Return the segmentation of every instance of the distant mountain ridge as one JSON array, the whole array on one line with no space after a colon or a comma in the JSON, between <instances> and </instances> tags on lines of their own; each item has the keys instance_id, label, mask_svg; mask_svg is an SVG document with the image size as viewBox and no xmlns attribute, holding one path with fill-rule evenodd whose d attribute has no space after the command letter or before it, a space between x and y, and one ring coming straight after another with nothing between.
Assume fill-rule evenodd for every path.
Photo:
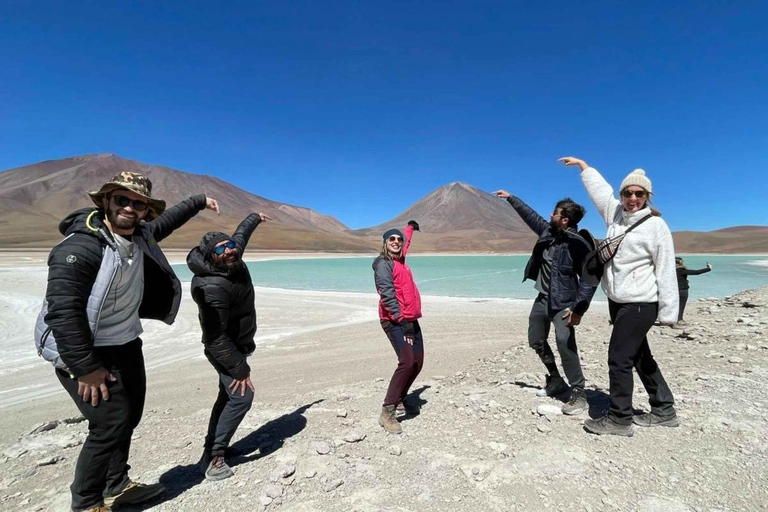
<instances>
[{"instance_id":1,"label":"distant mountain ridge","mask_svg":"<svg viewBox=\"0 0 768 512\"><path fill-rule=\"evenodd\" d=\"M153 182L153 193L171 205L191 195L204 193L219 200L223 212L220 217L210 212L202 212L162 244L168 247L188 248L196 244L203 233L210 230L232 231L240 220L252 212L263 211L274 219L258 228L252 246L256 250L282 250L374 253L381 249L381 232L390 227L402 227L411 219L418 220L422 229L412 245L412 252L463 252L486 253L529 252L537 238L508 203L465 183L454 182L434 190L389 221L369 228L350 230L339 220L306 207L277 202L246 191L213 176L192 174L163 166L151 165L109 154L96 154L47 161L0 172L0 247L50 247L61 239L57 227L61 219L73 210L93 205L85 192L95 189L121 171L145 172ZM673 232L676 250L681 253L768 253L768 226L736 226L709 232Z\"/></svg>"}]
</instances>

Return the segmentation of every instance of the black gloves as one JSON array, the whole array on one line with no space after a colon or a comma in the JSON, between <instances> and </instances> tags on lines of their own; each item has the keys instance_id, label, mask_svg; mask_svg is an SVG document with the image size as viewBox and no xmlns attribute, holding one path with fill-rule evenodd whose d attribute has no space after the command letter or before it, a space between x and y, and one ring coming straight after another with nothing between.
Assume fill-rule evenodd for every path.
<instances>
[{"instance_id":1,"label":"black gloves","mask_svg":"<svg viewBox=\"0 0 768 512\"><path fill-rule=\"evenodd\" d=\"M415 330L413 322L404 320L400 324L403 331L404 336L407 337L413 337L415 334Z\"/></svg>"},{"instance_id":2,"label":"black gloves","mask_svg":"<svg viewBox=\"0 0 768 512\"><path fill-rule=\"evenodd\" d=\"M409 220L407 224L409 226L413 227L415 231L419 231L420 230L419 225L415 220Z\"/></svg>"}]
</instances>

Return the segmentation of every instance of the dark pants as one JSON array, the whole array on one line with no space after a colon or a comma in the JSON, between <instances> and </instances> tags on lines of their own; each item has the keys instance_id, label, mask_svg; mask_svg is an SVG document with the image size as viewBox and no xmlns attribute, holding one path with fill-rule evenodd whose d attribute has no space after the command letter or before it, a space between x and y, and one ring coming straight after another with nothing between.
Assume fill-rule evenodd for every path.
<instances>
[{"instance_id":1,"label":"dark pants","mask_svg":"<svg viewBox=\"0 0 768 512\"><path fill-rule=\"evenodd\" d=\"M679 290L679 310L678 321L683 320L684 312L688 299L689 295L689 291L687 290Z\"/></svg>"},{"instance_id":2,"label":"dark pants","mask_svg":"<svg viewBox=\"0 0 768 512\"><path fill-rule=\"evenodd\" d=\"M255 394L247 387L245 393L242 397L239 390L235 394L229 389L234 379L226 373L219 372L219 393L212 410L204 446L206 452L213 456L223 456L235 432L252 405Z\"/></svg>"},{"instance_id":3,"label":"dark pants","mask_svg":"<svg viewBox=\"0 0 768 512\"><path fill-rule=\"evenodd\" d=\"M653 412L664 418L675 414L673 396L660 370L651 353L647 338L647 334L657 317L659 303L642 303L620 304L609 300L609 311L613 326L608 353L608 359L611 402L609 416L617 423L627 425L632 422L633 368L636 370L649 396L649 401Z\"/></svg>"},{"instance_id":4,"label":"dark pants","mask_svg":"<svg viewBox=\"0 0 768 512\"><path fill-rule=\"evenodd\" d=\"M401 326L386 321L382 321L382 327L398 357L398 365L391 379L384 402L384 406L395 405L404 399L411 386L422 369L424 358L424 349L422 333L418 321L413 321L414 327L413 346L406 342Z\"/></svg>"},{"instance_id":5,"label":"dark pants","mask_svg":"<svg viewBox=\"0 0 768 512\"><path fill-rule=\"evenodd\" d=\"M547 341L551 325L554 324L556 345L562 362L564 372L571 386L584 388L585 381L576 344L575 331L563 318L564 310L554 311L549 306L549 298L543 294L539 294L532 307L529 317L529 325L528 334L529 344L539 356L544 365L555 363L554 355Z\"/></svg>"},{"instance_id":6,"label":"dark pants","mask_svg":"<svg viewBox=\"0 0 768 512\"><path fill-rule=\"evenodd\" d=\"M78 394L78 381L62 370L56 370L57 376L65 389L70 395L81 413L88 421L89 433L80 452L75 469L75 477L71 487L73 510L84 510L101 504L104 496L113 496L119 494L129 482L128 473L130 467L127 463L129 456L131 437L142 416L146 391L146 380L141 338L137 338L126 345L95 348L97 355L115 378L115 382L107 381L110 397L108 401L100 401L96 407L84 402Z\"/></svg>"}]
</instances>

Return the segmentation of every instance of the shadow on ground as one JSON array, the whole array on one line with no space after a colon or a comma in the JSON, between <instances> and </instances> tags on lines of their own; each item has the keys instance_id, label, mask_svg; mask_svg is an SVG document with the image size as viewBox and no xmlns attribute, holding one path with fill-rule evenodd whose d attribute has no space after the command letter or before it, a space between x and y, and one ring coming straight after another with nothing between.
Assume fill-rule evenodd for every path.
<instances>
[{"instance_id":1,"label":"shadow on ground","mask_svg":"<svg viewBox=\"0 0 768 512\"><path fill-rule=\"evenodd\" d=\"M406 401L412 404L417 405L420 409L429 402L421 397L422 394L432 386L424 385L416 390L412 390L405 398ZM406 414L405 415L398 417L398 421L406 421L418 415L418 414Z\"/></svg>"},{"instance_id":2,"label":"shadow on ground","mask_svg":"<svg viewBox=\"0 0 768 512\"><path fill-rule=\"evenodd\" d=\"M299 433L305 428L307 421L303 414L309 408L324 401L321 399L300 407L293 411L268 422L230 446L227 452L227 463L232 467L261 458L274 452L284 445L285 440ZM147 504L153 506L166 501L171 501L193 487L201 483L204 479L197 464L176 466L160 476L159 481L167 488L164 496ZM139 507L130 510L141 510Z\"/></svg>"}]
</instances>

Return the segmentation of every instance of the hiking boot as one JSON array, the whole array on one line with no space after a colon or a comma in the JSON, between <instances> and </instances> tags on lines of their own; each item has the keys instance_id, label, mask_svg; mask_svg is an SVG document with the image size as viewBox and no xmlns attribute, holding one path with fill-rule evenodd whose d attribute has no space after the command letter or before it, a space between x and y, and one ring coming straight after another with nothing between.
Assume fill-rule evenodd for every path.
<instances>
[{"instance_id":1,"label":"hiking boot","mask_svg":"<svg viewBox=\"0 0 768 512\"><path fill-rule=\"evenodd\" d=\"M397 404L396 409L396 413L403 413L410 416L415 416L420 414L420 407L416 404L410 402L406 400L402 400Z\"/></svg>"},{"instance_id":2,"label":"hiking boot","mask_svg":"<svg viewBox=\"0 0 768 512\"><path fill-rule=\"evenodd\" d=\"M112 510L111 508L105 505L101 504L82 511L80 512L111 512Z\"/></svg>"},{"instance_id":3,"label":"hiking boot","mask_svg":"<svg viewBox=\"0 0 768 512\"><path fill-rule=\"evenodd\" d=\"M211 460L204 474L206 479L214 481L225 479L233 476L234 474L231 468L227 465L223 456L214 456Z\"/></svg>"},{"instance_id":4,"label":"hiking boot","mask_svg":"<svg viewBox=\"0 0 768 512\"><path fill-rule=\"evenodd\" d=\"M555 396L568 392L569 386L560 375L553 377L547 374L546 379L546 384L544 388L540 389L536 392L537 396Z\"/></svg>"},{"instance_id":5,"label":"hiking boot","mask_svg":"<svg viewBox=\"0 0 768 512\"><path fill-rule=\"evenodd\" d=\"M402 428L396 418L396 405L390 405L388 406L383 406L379 419L379 423L388 433L397 434L402 433Z\"/></svg>"},{"instance_id":6,"label":"hiking boot","mask_svg":"<svg viewBox=\"0 0 768 512\"><path fill-rule=\"evenodd\" d=\"M642 427L654 427L658 426L673 427L677 427L681 424L675 412L674 414L667 416L661 416L653 412L645 413L633 416L633 423Z\"/></svg>"},{"instance_id":7,"label":"hiking boot","mask_svg":"<svg viewBox=\"0 0 768 512\"><path fill-rule=\"evenodd\" d=\"M142 503L160 495L165 491L165 487L161 483L151 484L142 484L137 482L129 481L125 488L118 494L114 496L104 496L104 503L106 507L112 507L125 505Z\"/></svg>"},{"instance_id":8,"label":"hiking boot","mask_svg":"<svg viewBox=\"0 0 768 512\"><path fill-rule=\"evenodd\" d=\"M562 413L566 415L577 415L585 412L588 408L588 403L585 389L580 387L571 387L571 396L568 402L562 406Z\"/></svg>"},{"instance_id":9,"label":"hiking boot","mask_svg":"<svg viewBox=\"0 0 768 512\"><path fill-rule=\"evenodd\" d=\"M617 435L631 437L634 433L634 429L632 424L626 425L622 425L617 423L607 416L596 419L587 419L584 423L584 428L589 432L599 435Z\"/></svg>"}]
</instances>

